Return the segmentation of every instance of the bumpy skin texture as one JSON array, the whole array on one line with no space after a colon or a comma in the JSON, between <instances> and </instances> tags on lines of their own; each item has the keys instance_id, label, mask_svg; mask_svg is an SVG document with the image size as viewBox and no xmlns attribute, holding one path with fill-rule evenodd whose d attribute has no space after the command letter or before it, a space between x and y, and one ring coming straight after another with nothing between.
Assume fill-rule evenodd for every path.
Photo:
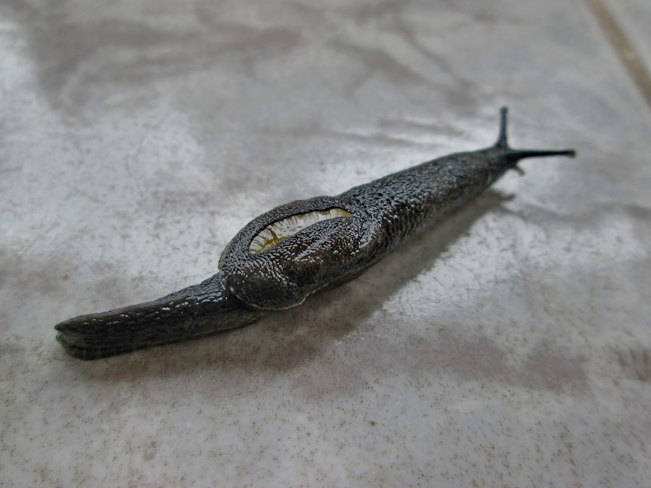
<instances>
[{"instance_id":1,"label":"bumpy skin texture","mask_svg":"<svg viewBox=\"0 0 651 488\"><path fill-rule=\"evenodd\" d=\"M241 230L225 248L219 262L220 273L198 285L192 286L157 300L116 310L73 318L57 325L57 339L70 354L81 359L94 359L155 345L207 335L253 323L272 311L300 305L309 296L321 290L339 285L354 278L394 249L406 238L431 222L442 218L480 193L525 157L574 156L573 150L547 151L510 149L506 137L506 109L502 109L500 136L493 147L477 151L454 154L430 161L351 189L335 197L320 197L293 202L276 208L256 218ZM259 254L250 252L249 246L256 235L270 224L294 215L340 207L350 213L353 217L338 217L314 223Z\"/></svg>"},{"instance_id":2,"label":"bumpy skin texture","mask_svg":"<svg viewBox=\"0 0 651 488\"><path fill-rule=\"evenodd\" d=\"M494 147L483 151L454 154L428 162L351 189L335 197L320 197L290 203L272 210L254 220L239 232L227 246L222 254L219 265L227 289L249 306L262 309L277 310L300 305L307 297L336 280L342 281L355 276L390 252L408 236L435 219L439 219L483 191L516 162L512 156L513 150ZM352 218L336 218L320 222L301 231L292 237L259 254L249 253L249 244L255 235L271 223L295 214L316 210L324 210L334 207L342 208L353 214Z\"/></svg>"}]
</instances>

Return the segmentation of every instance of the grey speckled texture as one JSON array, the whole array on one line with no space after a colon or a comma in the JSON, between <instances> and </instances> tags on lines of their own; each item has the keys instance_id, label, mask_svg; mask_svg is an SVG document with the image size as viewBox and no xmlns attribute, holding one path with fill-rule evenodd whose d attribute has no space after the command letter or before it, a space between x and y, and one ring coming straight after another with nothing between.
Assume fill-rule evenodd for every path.
<instances>
[{"instance_id":1,"label":"grey speckled texture","mask_svg":"<svg viewBox=\"0 0 651 488\"><path fill-rule=\"evenodd\" d=\"M584 3L495 0L480 2L423 1L287 3L127 0L98 7L80 1L46 2L5 0L0 6L0 378L0 483L9 486L473 486L644 486L651 477L651 255L651 113ZM70 359L54 340L53 324L71 316L151 299L211 276L224 245L248 220L280 203L321 194L333 194L435 156L482 147L494 139L495 114L499 105L510 105L513 146L577 147L580 158L524 162L525 177L509 174L486 196L442 226L420 236L352 283L234 333L90 363ZM636 47L646 40L633 28Z\"/></svg>"}]
</instances>

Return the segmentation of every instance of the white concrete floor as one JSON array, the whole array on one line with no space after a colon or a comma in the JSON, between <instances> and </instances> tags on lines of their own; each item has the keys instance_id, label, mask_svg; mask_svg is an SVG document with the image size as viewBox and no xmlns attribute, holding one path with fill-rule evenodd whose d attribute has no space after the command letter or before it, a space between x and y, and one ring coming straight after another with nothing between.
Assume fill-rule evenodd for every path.
<instances>
[{"instance_id":1,"label":"white concrete floor","mask_svg":"<svg viewBox=\"0 0 651 488\"><path fill-rule=\"evenodd\" d=\"M240 2L134 0L97 4L76 0L57 2L3 0L0 13L0 486L204 487L385 486L649 486L651 423L651 112L642 87L634 79L595 14L594 1L404 1ZM496 136L498 107L511 107L511 141L515 146L577 147L579 158L524 162L525 176L509 173L492 191L442 226L430 229L358 279L301 306L232 333L91 362L72 360L54 340L54 324L68 317L154 298L212 275L223 246L250 219L276 205L299 198L329 194L446 153L490 145ZM648 71L651 31L639 27L651 14L648 1L603 2Z\"/></svg>"}]
</instances>

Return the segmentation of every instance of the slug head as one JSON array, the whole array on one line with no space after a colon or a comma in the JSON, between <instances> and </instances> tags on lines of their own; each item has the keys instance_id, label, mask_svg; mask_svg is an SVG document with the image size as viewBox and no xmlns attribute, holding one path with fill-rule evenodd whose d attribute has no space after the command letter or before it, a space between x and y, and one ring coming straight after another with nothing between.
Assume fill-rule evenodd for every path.
<instances>
[{"instance_id":1,"label":"slug head","mask_svg":"<svg viewBox=\"0 0 651 488\"><path fill-rule=\"evenodd\" d=\"M299 305L310 295L340 278L353 268L359 254L359 243L361 232L361 222L346 203L331 197L318 197L313 199L293 202L274 209L256 218L241 230L226 247L220 258L219 268L223 275L224 286L244 303L253 308L272 310L284 309Z\"/></svg>"}]
</instances>

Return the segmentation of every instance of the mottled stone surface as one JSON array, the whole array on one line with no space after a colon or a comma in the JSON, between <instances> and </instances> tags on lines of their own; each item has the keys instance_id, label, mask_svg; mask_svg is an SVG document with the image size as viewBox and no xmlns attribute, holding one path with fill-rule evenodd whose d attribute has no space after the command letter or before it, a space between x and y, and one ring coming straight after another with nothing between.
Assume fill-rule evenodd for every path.
<instances>
[{"instance_id":1,"label":"mottled stone surface","mask_svg":"<svg viewBox=\"0 0 651 488\"><path fill-rule=\"evenodd\" d=\"M342 1L303 2L121 1L96 6L80 0L59 2L3 0L0 13L0 483L9 486L233 486L644 486L651 477L651 163L651 111L585 3L497 1ZM497 110L504 103L511 107L511 141L515 147L577 147L579 158L524 162L525 177L509 174L490 193L440 227L429 230L353 282L252 326L229 334L88 363L70 359L54 341L53 325L68 317L150 299L213 275L221 249L248 220L280 203L321 194L337 194L354 185L449 152L474 149L494 142ZM649 38L626 20L627 5L616 15L640 53L648 53ZM630 4L648 14L644 2Z\"/></svg>"}]
</instances>

